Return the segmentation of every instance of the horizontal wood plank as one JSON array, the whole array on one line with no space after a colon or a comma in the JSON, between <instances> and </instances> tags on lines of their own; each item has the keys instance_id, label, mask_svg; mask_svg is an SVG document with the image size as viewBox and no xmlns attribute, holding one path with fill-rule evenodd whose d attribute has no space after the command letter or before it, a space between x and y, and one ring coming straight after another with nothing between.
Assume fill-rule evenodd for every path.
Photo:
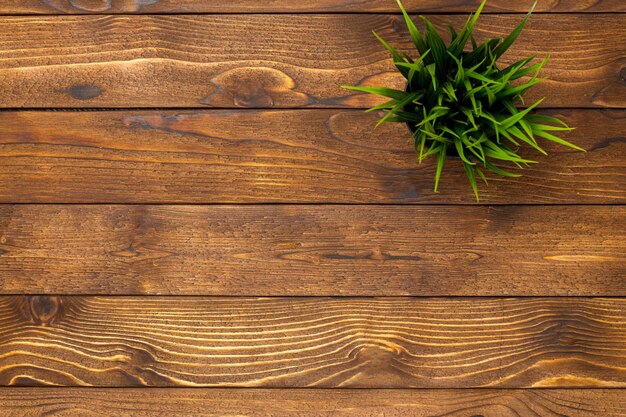
<instances>
[{"instance_id":1,"label":"horizontal wood plank","mask_svg":"<svg viewBox=\"0 0 626 417\"><path fill-rule=\"evenodd\" d=\"M20 389L0 388L0 401L4 417L55 417L100 415L105 409L107 414L122 417L193 417L246 416L250 417L273 416L394 417L445 417L449 416L520 417L626 417L626 391L618 389L604 390L561 389L505 390L391 390L243 389L223 389L219 388L201 389L106 389L82 388L68 389L50 388Z\"/></svg>"},{"instance_id":2,"label":"horizontal wood plank","mask_svg":"<svg viewBox=\"0 0 626 417\"><path fill-rule=\"evenodd\" d=\"M372 35L372 29L404 50L412 50L410 38L400 16L372 14L358 15L281 15L235 15L4 17L0 22L0 104L3 108L120 107L366 107L379 102L376 98L342 89L343 84L403 86L403 78L394 70L387 52ZM545 107L626 107L626 43L618 41L626 38L626 14L588 14L584 15L537 15L532 18L520 40L505 56L503 64L537 53L542 57L551 54L551 60L543 72L550 79L529 93L528 100L546 97ZM481 18L476 38L506 36L518 23L521 16L492 15ZM466 16L433 16L433 21L447 33L446 22L461 26Z\"/></svg>"},{"instance_id":3,"label":"horizontal wood plank","mask_svg":"<svg viewBox=\"0 0 626 417\"><path fill-rule=\"evenodd\" d=\"M626 387L626 299L540 298L508 299L312 298L97 297L5 296L0 297L0 385L125 386L176 386L426 388Z\"/></svg>"},{"instance_id":4,"label":"horizontal wood plank","mask_svg":"<svg viewBox=\"0 0 626 417\"><path fill-rule=\"evenodd\" d=\"M0 291L5 294L57 294L288 295L300 296L339 295L615 295L626 296L626 206L552 206L449 207L367 206L48 206L0 206Z\"/></svg>"},{"instance_id":5,"label":"horizontal wood plank","mask_svg":"<svg viewBox=\"0 0 626 417\"><path fill-rule=\"evenodd\" d=\"M3 0L0 6L0 14L102 14L125 13L244 13L353 12L397 12L398 8L394 0L302 0L298 1L288 0L261 1L255 0L232 0L227 2L200 0L151 0L147 1L129 0L101 1L87 0ZM572 1L544 0L537 5L536 12L626 12L626 6L622 0L580 0ZM403 0L405 7L412 12L473 12L479 4L479 0ZM534 0L520 0L513 2L509 0L489 0L485 12L526 12L531 6Z\"/></svg>"},{"instance_id":6,"label":"horizontal wood plank","mask_svg":"<svg viewBox=\"0 0 626 417\"><path fill-rule=\"evenodd\" d=\"M435 161L431 159L418 165L406 126L398 124L386 124L374 129L378 115L351 110L214 111L0 112L0 203L261 203L265 202L318 203L398 203L402 204L451 203L475 204L475 199L463 168L458 159L449 159L445 166L439 193L433 193ZM547 114L555 114L577 128L567 139L587 149L585 153L545 142L549 155L545 157L532 150L524 154L539 163L523 171L521 179L490 176L489 186L480 185L481 203L495 204L532 203L625 203L626 197L626 110L543 110Z\"/></svg>"}]
</instances>

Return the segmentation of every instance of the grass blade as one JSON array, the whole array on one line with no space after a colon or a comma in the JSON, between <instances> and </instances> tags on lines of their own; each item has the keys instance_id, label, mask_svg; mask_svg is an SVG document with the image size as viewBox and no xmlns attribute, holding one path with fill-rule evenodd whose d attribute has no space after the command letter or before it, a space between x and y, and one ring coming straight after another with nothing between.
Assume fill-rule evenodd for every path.
<instances>
[{"instance_id":1,"label":"grass blade","mask_svg":"<svg viewBox=\"0 0 626 417\"><path fill-rule=\"evenodd\" d=\"M445 161L448 145L444 143L441 146L438 154L435 181L434 192L438 192L438 188L441 175Z\"/></svg>"},{"instance_id":2,"label":"grass blade","mask_svg":"<svg viewBox=\"0 0 626 417\"><path fill-rule=\"evenodd\" d=\"M536 0L528 13L524 18L520 24L509 34L495 50L494 55L498 58L504 54L517 39L521 33L526 23L530 17L534 10L536 6L538 1Z\"/></svg>"},{"instance_id":3,"label":"grass blade","mask_svg":"<svg viewBox=\"0 0 626 417\"><path fill-rule=\"evenodd\" d=\"M413 42L420 54L424 54L428 48L424 39L421 33L415 25L410 17L406 11L400 0L396 0L398 5L401 10L405 20L408 29Z\"/></svg>"}]
</instances>

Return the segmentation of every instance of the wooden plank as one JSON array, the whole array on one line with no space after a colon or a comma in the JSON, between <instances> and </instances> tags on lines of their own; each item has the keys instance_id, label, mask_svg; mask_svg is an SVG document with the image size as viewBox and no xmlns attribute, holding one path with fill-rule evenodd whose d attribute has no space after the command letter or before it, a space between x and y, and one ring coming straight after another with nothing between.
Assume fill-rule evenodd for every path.
<instances>
[{"instance_id":1,"label":"wooden plank","mask_svg":"<svg viewBox=\"0 0 626 417\"><path fill-rule=\"evenodd\" d=\"M6 108L79 107L352 107L366 107L379 102L370 96L341 89L341 84L380 85L403 88L403 79L394 69L386 51L371 34L372 28L400 48L411 50L410 38L399 15L231 15L4 17L0 23L0 105ZM543 73L551 79L529 94L529 101L546 96L545 107L626 107L626 43L614 40L626 38L626 14L590 14L586 15L534 16L519 41L506 56L503 65L534 53L553 57ZM504 36L518 24L520 16L492 15L481 18L477 38ZM447 33L444 23L463 24L466 16L433 16L433 21Z\"/></svg>"},{"instance_id":2,"label":"wooden plank","mask_svg":"<svg viewBox=\"0 0 626 417\"><path fill-rule=\"evenodd\" d=\"M328 295L496 295L626 295L626 206L519 207L293 206L18 206L0 206L0 291L5 294L109 294L290 295L297 296Z\"/></svg>"},{"instance_id":3,"label":"wooden plank","mask_svg":"<svg viewBox=\"0 0 626 417\"><path fill-rule=\"evenodd\" d=\"M500 417L560 417L622 417L626 416L626 391L618 389L596 389L592 390L574 389L492 390L488 389L472 390L385 390L249 389L106 389L81 388L71 389L47 388L25 389L0 388L0 403L5 417L26 417L80 415L100 415L105 409L108 415L135 417L168 417L175 415L180 417L239 416L333 416L352 417L377 416L398 417L440 417L450 415Z\"/></svg>"},{"instance_id":4,"label":"wooden plank","mask_svg":"<svg viewBox=\"0 0 626 417\"><path fill-rule=\"evenodd\" d=\"M0 297L0 385L127 386L333 387L356 388L456 388L490 387L513 388L546 387L626 387L626 299L540 298L504 299L318 298L107 297L5 296Z\"/></svg>"},{"instance_id":5,"label":"wooden plank","mask_svg":"<svg viewBox=\"0 0 626 417\"><path fill-rule=\"evenodd\" d=\"M0 203L250 203L273 202L322 203L399 203L403 204L452 203L475 204L475 199L458 158L446 163L439 193L433 193L435 160L418 165L405 125L387 124L373 129L379 115L366 114L359 110L258 111L213 111L59 112L0 112ZM544 113L559 115L578 129L565 137L589 151L584 153L547 143L548 158L530 150L526 155L540 162L523 172L524 177L511 179L491 175L489 188L481 184L481 202L490 204L537 203L625 203L626 196L626 110L564 110Z\"/></svg>"},{"instance_id":6,"label":"wooden plank","mask_svg":"<svg viewBox=\"0 0 626 417\"><path fill-rule=\"evenodd\" d=\"M394 0L302 0L298 1L286 0L277 0L262 2L255 0L232 0L227 2L198 0L151 0L147 1L129 0L104 1L82 0L3 0L0 6L0 14L102 14L125 13L247 13L350 12L397 12L398 8ZM622 0L583 0L569 1L543 0L537 6L536 12L626 12L626 6ZM404 0L405 7L415 13L434 12L473 12L479 4L479 0ZM485 13L499 12L526 12L531 6L534 0L523 0L512 2L508 0L490 0L486 7Z\"/></svg>"}]
</instances>

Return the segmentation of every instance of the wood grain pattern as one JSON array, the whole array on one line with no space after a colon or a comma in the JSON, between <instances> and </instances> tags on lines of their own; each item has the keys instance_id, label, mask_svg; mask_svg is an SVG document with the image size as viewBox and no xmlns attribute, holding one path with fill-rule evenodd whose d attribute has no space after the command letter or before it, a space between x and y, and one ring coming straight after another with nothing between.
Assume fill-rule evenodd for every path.
<instances>
[{"instance_id":1,"label":"wood grain pattern","mask_svg":"<svg viewBox=\"0 0 626 417\"><path fill-rule=\"evenodd\" d=\"M362 15L230 15L5 17L0 22L0 103L4 108L93 107L366 107L379 102L374 97L341 89L342 84L403 86L402 77L394 70L387 52L370 33L373 29L401 48L411 51L410 38L399 15L366 14ZM618 41L626 38L626 14L590 14L586 15L534 15L520 39L504 58L503 65L535 53L552 57L543 74L551 78L528 95L529 100L546 96L545 107L626 107L626 43ZM518 24L520 16L492 15L481 18L476 38L504 36ZM434 16L433 21L447 33L444 23L462 24L466 16Z\"/></svg>"},{"instance_id":2,"label":"wood grain pattern","mask_svg":"<svg viewBox=\"0 0 626 417\"><path fill-rule=\"evenodd\" d=\"M618 389L604 390L559 389L507 390L389 390L245 389L136 389L78 388L69 390L56 388L0 389L0 403L4 417L91 417L107 410L107 414L122 417L196 417L243 416L251 417L270 416L311 417L315 416L352 417L515 417L626 417L626 391Z\"/></svg>"},{"instance_id":3,"label":"wood grain pattern","mask_svg":"<svg viewBox=\"0 0 626 417\"><path fill-rule=\"evenodd\" d=\"M452 203L475 204L475 199L459 160L451 159L446 163L439 193L433 193L435 160L417 164L406 126L389 123L374 129L378 115L364 113L358 110L214 111L204 112L191 111L93 112L0 112L0 203L251 203L274 202L321 203ZM540 162L523 172L524 177L511 179L491 175L489 188L481 184L481 203L625 203L626 197L626 111L566 110L553 112L578 129L565 137L589 151L584 153L547 143L548 158L530 150L526 155Z\"/></svg>"},{"instance_id":4,"label":"wood grain pattern","mask_svg":"<svg viewBox=\"0 0 626 417\"><path fill-rule=\"evenodd\" d=\"M3 0L0 6L0 14L102 14L125 13L251 13L344 12L397 12L398 8L394 0L301 0L297 1L287 0L260 1L256 0L232 0L227 2L200 0ZM622 0L577 0L573 1L543 0L537 6L536 12L626 12L626 6ZM412 12L473 12L481 1L477 0L404 0L405 7ZM534 0L520 0L513 2L509 0L490 0L486 8L486 13L495 12L527 12Z\"/></svg>"},{"instance_id":5,"label":"wood grain pattern","mask_svg":"<svg viewBox=\"0 0 626 417\"><path fill-rule=\"evenodd\" d=\"M0 385L127 386L189 386L394 388L551 387L626 387L626 299L538 298L519 299L301 298L110 297L4 296L0 298Z\"/></svg>"},{"instance_id":6,"label":"wood grain pattern","mask_svg":"<svg viewBox=\"0 0 626 417\"><path fill-rule=\"evenodd\" d=\"M108 294L291 295L300 296L323 295L626 295L626 207L571 206L567 207L518 206L485 207L311 206L20 206L0 206L0 292L7 294Z\"/></svg>"}]
</instances>

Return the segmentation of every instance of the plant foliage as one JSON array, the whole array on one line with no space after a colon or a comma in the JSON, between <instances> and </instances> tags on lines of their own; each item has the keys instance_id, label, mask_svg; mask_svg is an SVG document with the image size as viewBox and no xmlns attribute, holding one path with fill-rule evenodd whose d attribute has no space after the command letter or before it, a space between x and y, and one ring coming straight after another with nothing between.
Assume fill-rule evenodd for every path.
<instances>
[{"instance_id":1,"label":"plant foliage","mask_svg":"<svg viewBox=\"0 0 626 417\"><path fill-rule=\"evenodd\" d=\"M415 60L405 53L400 52L375 33L376 37L391 54L395 67L407 80L406 91L377 87L343 86L345 88L384 96L389 100L366 111L381 110L385 113L376 126L383 122L405 122L411 127L419 162L432 155L437 159L434 191L437 192L446 155L457 153L478 201L477 177L488 183L482 169L507 177L521 176L500 168L501 163L510 163L522 168L537 162L523 158L518 152L523 143L546 155L545 151L538 145L537 138L545 139L582 151L579 147L556 136L553 132L573 130L558 118L530 113L543 99L525 108L518 108L515 102L522 101L526 91L545 79L537 77L548 58L538 63L532 63L536 56L525 58L502 69L498 68L497 61L517 39L534 9L534 5L519 25L505 38L489 39L478 45L473 36L473 29L487 0L482 2L475 14L471 15L459 33L450 25L451 42L447 45L438 31L426 17L420 16L426 26L422 33L415 25L399 0L397 0L407 25L412 40L420 56Z\"/></svg>"}]
</instances>

